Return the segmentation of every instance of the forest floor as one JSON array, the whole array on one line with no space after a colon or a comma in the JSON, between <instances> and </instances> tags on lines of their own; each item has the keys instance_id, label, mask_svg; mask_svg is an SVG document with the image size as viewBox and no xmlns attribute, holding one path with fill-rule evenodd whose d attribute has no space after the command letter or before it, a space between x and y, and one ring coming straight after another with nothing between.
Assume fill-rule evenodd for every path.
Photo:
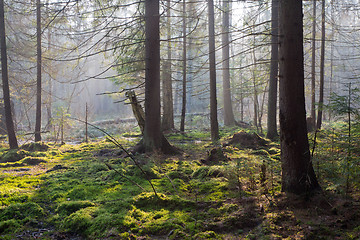
<instances>
[{"instance_id":1,"label":"forest floor","mask_svg":"<svg viewBox=\"0 0 360 240\"><path fill-rule=\"evenodd\" d=\"M135 154L133 159L129 157L109 140L99 140L95 142L76 144L29 143L24 145L18 150L8 150L5 145L1 147L0 174L0 239L221 239L360 239L359 153L355 151L351 161L346 156L338 140L336 146L328 133L318 134L318 142L313 161L323 191L312 195L294 196L281 193L281 169L279 144L260 137L251 131L233 128L221 130L221 147L214 149L211 143L209 134L205 131L195 131L184 134L174 133L167 134L168 140L182 151L179 155L144 154ZM141 138L129 139L129 133L114 137L125 149L132 146Z\"/></svg>"}]
</instances>

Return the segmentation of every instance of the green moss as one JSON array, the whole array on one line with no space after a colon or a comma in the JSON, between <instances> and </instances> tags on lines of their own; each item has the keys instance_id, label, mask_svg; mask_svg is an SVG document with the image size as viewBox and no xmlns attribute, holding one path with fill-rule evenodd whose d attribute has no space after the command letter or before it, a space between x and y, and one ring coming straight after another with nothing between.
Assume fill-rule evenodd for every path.
<instances>
[{"instance_id":1,"label":"green moss","mask_svg":"<svg viewBox=\"0 0 360 240\"><path fill-rule=\"evenodd\" d=\"M18 220L31 219L38 219L44 216L44 209L37 204L32 202L28 202L26 203L18 203L10 205L7 207L0 210L0 220L3 221L14 219Z\"/></svg>"},{"instance_id":2,"label":"green moss","mask_svg":"<svg viewBox=\"0 0 360 240\"><path fill-rule=\"evenodd\" d=\"M27 156L31 155L26 151L22 150L10 150L6 152L1 156L1 158L0 162L3 163L12 162L16 162L22 159L26 156Z\"/></svg>"},{"instance_id":3,"label":"green moss","mask_svg":"<svg viewBox=\"0 0 360 240\"><path fill-rule=\"evenodd\" d=\"M258 150L254 150L252 153L252 154L261 156L265 156L268 157L269 155L268 151L264 149L260 149Z\"/></svg>"},{"instance_id":4,"label":"green moss","mask_svg":"<svg viewBox=\"0 0 360 240\"><path fill-rule=\"evenodd\" d=\"M36 157L31 157L27 156L29 157L25 157L21 162L27 165L33 165L31 166L38 165L41 163L45 163L47 162L44 158Z\"/></svg>"},{"instance_id":5,"label":"green moss","mask_svg":"<svg viewBox=\"0 0 360 240\"><path fill-rule=\"evenodd\" d=\"M69 216L64 219L62 224L62 228L66 231L77 233L82 235L87 236L89 233L88 229L92 226L93 216L94 212L98 209L95 207L87 207L89 208L84 208L77 211L73 213Z\"/></svg>"},{"instance_id":6,"label":"green moss","mask_svg":"<svg viewBox=\"0 0 360 240\"><path fill-rule=\"evenodd\" d=\"M194 238L195 239L221 239L221 237L217 235L214 231L204 231L206 232L201 232L195 235Z\"/></svg>"},{"instance_id":7,"label":"green moss","mask_svg":"<svg viewBox=\"0 0 360 240\"><path fill-rule=\"evenodd\" d=\"M201 167L194 171L194 173L192 175L193 178L198 179L202 179L208 176L209 171L210 167L208 166L205 166Z\"/></svg>"},{"instance_id":8,"label":"green moss","mask_svg":"<svg viewBox=\"0 0 360 240\"><path fill-rule=\"evenodd\" d=\"M13 233L17 231L17 229L21 228L21 224L17 221L14 219L9 219L11 220L1 221L0 222L0 234L4 234Z\"/></svg>"},{"instance_id":9,"label":"green moss","mask_svg":"<svg viewBox=\"0 0 360 240\"><path fill-rule=\"evenodd\" d=\"M89 201L70 201L66 202L63 202L58 205L55 212L61 215L69 215L83 208L92 207L96 206L95 205L95 204Z\"/></svg>"},{"instance_id":10,"label":"green moss","mask_svg":"<svg viewBox=\"0 0 360 240\"><path fill-rule=\"evenodd\" d=\"M23 149L27 151L33 152L37 152L46 151L50 148L46 143L42 142L30 142L32 143L27 143L21 146L21 149Z\"/></svg>"}]
</instances>

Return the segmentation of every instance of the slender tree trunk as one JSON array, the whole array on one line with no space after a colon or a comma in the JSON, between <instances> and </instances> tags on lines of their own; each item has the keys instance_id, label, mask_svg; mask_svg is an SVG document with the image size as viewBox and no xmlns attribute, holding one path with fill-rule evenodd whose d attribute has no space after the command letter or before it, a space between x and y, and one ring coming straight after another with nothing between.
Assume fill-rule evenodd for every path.
<instances>
[{"instance_id":1,"label":"slender tree trunk","mask_svg":"<svg viewBox=\"0 0 360 240\"><path fill-rule=\"evenodd\" d=\"M278 136L277 129L277 105L278 71L278 20L279 10L278 12L279 4L279 0L272 0L272 11L271 34L271 56L270 75L269 86L268 105L267 128L267 138L274 140Z\"/></svg>"},{"instance_id":2,"label":"slender tree trunk","mask_svg":"<svg viewBox=\"0 0 360 240\"><path fill-rule=\"evenodd\" d=\"M185 124L186 106L186 97L187 99L186 93L187 89L186 85L187 75L186 76L187 70L187 55L186 57L187 51L187 40L186 33L187 35L186 26L186 4L185 0L183 0L183 55L182 59L183 67L183 71L182 78L183 76L182 85L182 107L181 116L180 131L183 132L184 132L185 128Z\"/></svg>"},{"instance_id":3,"label":"slender tree trunk","mask_svg":"<svg viewBox=\"0 0 360 240\"><path fill-rule=\"evenodd\" d=\"M164 64L163 77L163 109L162 128L163 130L167 130L174 129L174 117L173 94L172 84L171 61L172 56L171 52L172 50L170 38L171 38L171 4L170 0L167 0L167 38L169 39L167 43L167 59Z\"/></svg>"},{"instance_id":4,"label":"slender tree trunk","mask_svg":"<svg viewBox=\"0 0 360 240\"><path fill-rule=\"evenodd\" d=\"M9 82L8 73L7 56L6 39L4 13L4 1L0 0L0 36L1 58L2 81L2 83L5 113L5 117L8 139L10 148L15 150L18 146L13 119L11 106L10 95Z\"/></svg>"},{"instance_id":5,"label":"slender tree trunk","mask_svg":"<svg viewBox=\"0 0 360 240\"><path fill-rule=\"evenodd\" d=\"M321 130L322 120L323 109L324 99L324 73L325 51L325 0L322 0L322 20L321 39L321 50L320 69L320 83L319 96L318 113L317 120L317 124L316 128Z\"/></svg>"},{"instance_id":6,"label":"slender tree trunk","mask_svg":"<svg viewBox=\"0 0 360 240\"><path fill-rule=\"evenodd\" d=\"M52 75L48 74L48 92L47 111L47 128L49 131L52 127L52 81L51 76ZM49 54L51 50L51 30L49 26L48 28L48 45L47 50ZM47 9L47 17L49 18L50 16L48 8ZM49 65L49 70L51 73L51 62ZM49 0L47 0L47 5L49 2Z\"/></svg>"},{"instance_id":7,"label":"slender tree trunk","mask_svg":"<svg viewBox=\"0 0 360 240\"><path fill-rule=\"evenodd\" d=\"M311 100L310 121L312 126L308 129L313 129L315 126L316 116L315 107L316 101L315 97L316 89L316 83L315 85L316 79L316 74L315 70L316 60L316 1L318 0L313 0L313 12L312 31L312 53L311 72Z\"/></svg>"},{"instance_id":8,"label":"slender tree trunk","mask_svg":"<svg viewBox=\"0 0 360 240\"><path fill-rule=\"evenodd\" d=\"M330 43L331 50L330 57L330 80L329 93L331 94L333 90L333 79L334 75L333 72L334 66L333 62L334 50L334 44L332 40ZM334 24L334 0L331 0L331 29L332 27L331 33L331 37L333 41L334 38L334 33L335 29ZM328 114L330 122L332 119L332 112L329 108ZM329 101L331 100L329 99L328 99Z\"/></svg>"},{"instance_id":9,"label":"slender tree trunk","mask_svg":"<svg viewBox=\"0 0 360 240\"><path fill-rule=\"evenodd\" d=\"M214 5L213 0L208 0L208 5L209 39L209 61L210 83L210 112L211 134L212 143L217 144L219 140L219 133L217 113L217 104L216 81L216 66L215 49L215 45L214 14Z\"/></svg>"},{"instance_id":10,"label":"slender tree trunk","mask_svg":"<svg viewBox=\"0 0 360 240\"><path fill-rule=\"evenodd\" d=\"M35 142L41 141L41 102L42 104L41 97L42 86L41 81L41 68L42 64L41 47L41 5L40 0L36 0L37 20L37 78L36 105L36 113L35 134Z\"/></svg>"},{"instance_id":11,"label":"slender tree trunk","mask_svg":"<svg viewBox=\"0 0 360 240\"><path fill-rule=\"evenodd\" d=\"M256 63L257 61L255 53L255 48L254 48L252 53L253 57L254 63L252 74L253 84L253 96L254 102L253 107L254 115L253 120L254 118L254 124L257 130L257 133L259 133L258 115L258 111L259 107L258 98L256 79ZM254 45L256 40L254 34Z\"/></svg>"},{"instance_id":12,"label":"slender tree trunk","mask_svg":"<svg viewBox=\"0 0 360 240\"><path fill-rule=\"evenodd\" d=\"M280 46L279 50L280 56L280 79L280 132L281 150L282 172L282 190L286 192L291 192L297 194L303 194L320 188L315 175L310 157L309 146L307 135L306 118L304 90L304 69L303 46L303 24L302 1L294 0L280 0L279 16L280 26Z\"/></svg>"},{"instance_id":13,"label":"slender tree trunk","mask_svg":"<svg viewBox=\"0 0 360 240\"><path fill-rule=\"evenodd\" d=\"M224 109L224 126L235 126L235 120L233 112L231 96L230 77L230 59L229 55L230 49L230 41L229 43L230 35L230 11L229 0L223 0L223 22L222 29L223 33L222 34L222 46L223 44L222 53L222 57L223 79L223 87Z\"/></svg>"}]
</instances>

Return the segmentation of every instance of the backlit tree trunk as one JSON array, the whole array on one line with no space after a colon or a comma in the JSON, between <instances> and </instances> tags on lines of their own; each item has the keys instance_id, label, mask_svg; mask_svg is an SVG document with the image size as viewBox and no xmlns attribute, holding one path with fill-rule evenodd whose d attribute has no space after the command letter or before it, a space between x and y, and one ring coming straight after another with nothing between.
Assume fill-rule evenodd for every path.
<instances>
[{"instance_id":1,"label":"backlit tree trunk","mask_svg":"<svg viewBox=\"0 0 360 240\"><path fill-rule=\"evenodd\" d=\"M230 59L229 55L230 49L229 34L230 28L229 30L230 24L230 13L229 0L223 0L223 11L222 40L222 46L223 44L222 52L223 84L224 111L224 126L231 126L235 125L235 121L233 112L231 96L230 77Z\"/></svg>"},{"instance_id":2,"label":"backlit tree trunk","mask_svg":"<svg viewBox=\"0 0 360 240\"><path fill-rule=\"evenodd\" d=\"M279 0L272 0L272 11L271 34L271 54L270 77L269 84L268 107L267 130L267 138L272 139L276 138L278 136L277 129L277 99L278 77L278 19L279 11L278 13L279 4Z\"/></svg>"},{"instance_id":3,"label":"backlit tree trunk","mask_svg":"<svg viewBox=\"0 0 360 240\"><path fill-rule=\"evenodd\" d=\"M41 141L41 101L42 103L41 97L42 85L41 80L42 82L41 75L42 58L41 53L41 5L40 0L37 0L36 2L37 30L37 82L36 87L37 85L36 98L36 112L35 133L35 142L40 141Z\"/></svg>"},{"instance_id":4,"label":"backlit tree trunk","mask_svg":"<svg viewBox=\"0 0 360 240\"><path fill-rule=\"evenodd\" d=\"M10 149L14 149L18 148L17 138L16 138L14 125L12 115L10 96L9 84L8 75L7 56L6 41L5 27L4 14L4 1L0 0L0 35L1 57L1 64L2 80L3 94L5 113L5 117L7 132L9 143Z\"/></svg>"},{"instance_id":5,"label":"backlit tree trunk","mask_svg":"<svg viewBox=\"0 0 360 240\"><path fill-rule=\"evenodd\" d=\"M282 191L300 194L309 192L319 188L310 157L309 146L307 135L306 118L304 90L304 69L303 46L303 24L302 1L294 0L280 0L280 15L279 19L280 23L280 43L279 47L280 59L280 76L279 80L280 90L280 132L281 150L282 172Z\"/></svg>"},{"instance_id":6,"label":"backlit tree trunk","mask_svg":"<svg viewBox=\"0 0 360 240\"><path fill-rule=\"evenodd\" d=\"M184 132L185 128L185 123L186 107L186 103L187 95L186 97L187 91L187 83L187 73L187 55L186 57L187 51L187 40L186 33L187 35L186 28L186 4L185 0L183 0L183 54L182 59L183 67L182 72L183 70L182 78L183 76L182 85L182 109L181 114L180 131Z\"/></svg>"},{"instance_id":7,"label":"backlit tree trunk","mask_svg":"<svg viewBox=\"0 0 360 240\"><path fill-rule=\"evenodd\" d=\"M310 122L311 126L309 126L309 129L313 129L315 126L316 117L315 104L316 98L315 100L316 87L316 83L315 85L316 79L315 65L316 63L316 36L316 1L318 0L313 0L313 11L312 30L312 51L311 70L311 99Z\"/></svg>"},{"instance_id":8,"label":"backlit tree trunk","mask_svg":"<svg viewBox=\"0 0 360 240\"><path fill-rule=\"evenodd\" d=\"M325 0L322 0L322 20L321 39L321 50L320 69L320 78L319 97L318 112L317 119L317 123L316 127L317 129L321 129L322 121L323 110L324 98L324 72L325 52Z\"/></svg>"},{"instance_id":9,"label":"backlit tree trunk","mask_svg":"<svg viewBox=\"0 0 360 240\"><path fill-rule=\"evenodd\" d=\"M171 4L170 0L167 0L167 38L169 39L167 45L167 59L164 63L163 78L162 84L163 83L163 106L162 129L165 130L169 130L174 128L174 117L172 85L171 61L172 56L171 51L171 44L170 40L171 36Z\"/></svg>"},{"instance_id":10,"label":"backlit tree trunk","mask_svg":"<svg viewBox=\"0 0 360 240\"><path fill-rule=\"evenodd\" d=\"M212 143L217 144L219 140L219 134L217 114L217 104L216 81L216 75L215 42L214 17L214 5L213 0L208 0L208 9L209 43L209 61L210 83L210 112L211 134Z\"/></svg>"}]
</instances>

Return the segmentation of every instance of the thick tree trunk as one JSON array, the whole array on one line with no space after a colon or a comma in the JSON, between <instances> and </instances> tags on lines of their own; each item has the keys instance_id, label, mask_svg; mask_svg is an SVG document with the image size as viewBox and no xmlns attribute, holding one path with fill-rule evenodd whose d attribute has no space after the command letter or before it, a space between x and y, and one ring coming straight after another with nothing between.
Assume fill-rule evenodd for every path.
<instances>
[{"instance_id":1,"label":"thick tree trunk","mask_svg":"<svg viewBox=\"0 0 360 240\"><path fill-rule=\"evenodd\" d=\"M141 145L143 144L146 152L160 151L164 153L174 153L178 151L175 148L171 146L162 133L161 129L160 102L160 43L159 20L160 17L159 12L159 0L146 0L145 3L145 58L145 123L143 139Z\"/></svg>"},{"instance_id":2,"label":"thick tree trunk","mask_svg":"<svg viewBox=\"0 0 360 240\"><path fill-rule=\"evenodd\" d=\"M185 0L183 0L183 55L182 59L183 67L182 71L183 69L182 79L183 77L182 84L182 109L181 114L180 131L184 133L185 127L186 105L187 93L187 78L187 55L186 57L187 51L187 40L186 33L187 35L186 26L186 4Z\"/></svg>"},{"instance_id":3,"label":"thick tree trunk","mask_svg":"<svg viewBox=\"0 0 360 240\"><path fill-rule=\"evenodd\" d=\"M41 102L42 104L41 95L42 90L41 69L42 64L41 47L41 5L40 0L36 0L37 18L37 78L36 105L36 112L35 133L35 142L40 141L41 141Z\"/></svg>"},{"instance_id":4,"label":"thick tree trunk","mask_svg":"<svg viewBox=\"0 0 360 240\"><path fill-rule=\"evenodd\" d=\"M145 34L146 38L145 43L146 54L145 67L145 118L144 141L146 151L153 151L160 150L161 146L161 137L160 114L160 48L159 25L159 0L145 0Z\"/></svg>"},{"instance_id":5,"label":"thick tree trunk","mask_svg":"<svg viewBox=\"0 0 360 240\"><path fill-rule=\"evenodd\" d=\"M171 4L170 0L167 0L167 38L169 39L167 45L167 59L164 63L163 68L164 66L163 75L163 109L162 126L162 130L167 130L174 129L174 117L173 96L172 81L171 64L171 60L172 56L171 51L171 40L170 42L171 34Z\"/></svg>"},{"instance_id":6,"label":"thick tree trunk","mask_svg":"<svg viewBox=\"0 0 360 240\"><path fill-rule=\"evenodd\" d=\"M303 40L302 1L294 0L280 0L280 15L279 19L280 23L280 66L280 127L281 154L282 168L282 190L286 192L291 192L297 194L303 194L314 190L320 188L315 175L310 157L309 146L307 135L306 120L304 89L304 69L303 46Z\"/></svg>"},{"instance_id":7,"label":"thick tree trunk","mask_svg":"<svg viewBox=\"0 0 360 240\"><path fill-rule=\"evenodd\" d=\"M310 129L314 129L315 127L316 116L315 107L316 102L315 104L316 98L315 100L316 90L316 83L315 85L316 79L316 73L315 68L316 62L316 1L318 0L313 0L313 11L312 32L312 52L311 73L311 105L309 125L311 125L307 127Z\"/></svg>"},{"instance_id":8,"label":"thick tree trunk","mask_svg":"<svg viewBox=\"0 0 360 240\"><path fill-rule=\"evenodd\" d=\"M214 14L214 5L213 0L208 0L208 6L209 38L209 61L210 83L210 112L211 134L212 143L217 144L219 140L219 133L217 113L217 104L216 81L216 66L215 49L215 45Z\"/></svg>"},{"instance_id":9,"label":"thick tree trunk","mask_svg":"<svg viewBox=\"0 0 360 240\"><path fill-rule=\"evenodd\" d=\"M325 0L322 0L322 20L321 39L321 50L320 69L320 80L319 97L318 112L317 119L317 123L316 127L317 129L321 129L322 121L323 108L324 100L324 73L325 51Z\"/></svg>"},{"instance_id":10,"label":"thick tree trunk","mask_svg":"<svg viewBox=\"0 0 360 240\"><path fill-rule=\"evenodd\" d=\"M229 0L223 0L223 19L222 32L223 30L222 37L222 43L223 47L222 52L223 84L223 88L224 108L224 126L235 126L235 120L233 112L231 96L230 77L230 59L229 55L230 51L229 33L230 29L230 13Z\"/></svg>"},{"instance_id":11,"label":"thick tree trunk","mask_svg":"<svg viewBox=\"0 0 360 240\"><path fill-rule=\"evenodd\" d=\"M278 12L279 4L279 0L272 0L272 11L271 34L271 56L270 75L269 86L268 105L267 128L267 138L274 140L278 136L277 129L277 105L278 71L278 20L279 10Z\"/></svg>"},{"instance_id":12,"label":"thick tree trunk","mask_svg":"<svg viewBox=\"0 0 360 240\"><path fill-rule=\"evenodd\" d=\"M10 148L13 149L19 148L18 147L17 139L15 133L15 129L13 120L11 107L10 94L8 76L7 54L6 43L5 25L4 14L4 1L0 0L0 36L1 56L1 60L2 80L3 94L5 113L5 117L7 132L9 143Z\"/></svg>"}]
</instances>

